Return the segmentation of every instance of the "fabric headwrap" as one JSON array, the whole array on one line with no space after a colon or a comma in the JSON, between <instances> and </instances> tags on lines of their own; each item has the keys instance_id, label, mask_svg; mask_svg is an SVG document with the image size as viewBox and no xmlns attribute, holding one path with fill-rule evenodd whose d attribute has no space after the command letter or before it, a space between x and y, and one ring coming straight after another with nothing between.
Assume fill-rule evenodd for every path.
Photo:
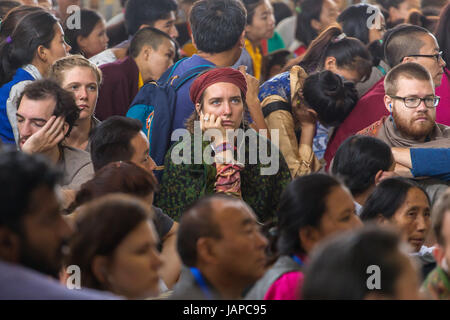
<instances>
[{"instance_id":1,"label":"fabric headwrap","mask_svg":"<svg viewBox=\"0 0 450 320\"><path fill-rule=\"evenodd\" d=\"M230 68L214 68L201 75L195 79L191 86L190 91L190 97L194 105L200 102L200 98L205 90L210 86L216 83L221 82L231 83L237 86L243 94L243 98L245 99L247 91L247 84L246 80L244 76L240 71Z\"/></svg>"}]
</instances>

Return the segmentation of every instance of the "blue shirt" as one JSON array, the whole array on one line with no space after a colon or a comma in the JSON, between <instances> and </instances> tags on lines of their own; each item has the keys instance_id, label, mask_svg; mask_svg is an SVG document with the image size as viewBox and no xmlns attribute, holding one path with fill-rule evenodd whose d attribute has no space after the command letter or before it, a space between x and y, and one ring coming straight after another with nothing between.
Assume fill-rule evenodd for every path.
<instances>
[{"instance_id":1,"label":"blue shirt","mask_svg":"<svg viewBox=\"0 0 450 320\"><path fill-rule=\"evenodd\" d=\"M191 115L195 110L194 105L190 98L190 87L196 77L193 77L180 87L177 93L176 103L175 108L175 113L173 123L173 130L180 128L185 128L185 122ZM216 66L213 63L197 55L193 55L192 57L188 58L181 62L174 71L173 74L174 75L182 76L187 70L200 65L211 65L212 67Z\"/></svg>"},{"instance_id":2,"label":"blue shirt","mask_svg":"<svg viewBox=\"0 0 450 320\"><path fill-rule=\"evenodd\" d=\"M450 181L450 148L411 148L410 151L412 166L411 173L416 177L424 176L435 177L441 180Z\"/></svg>"}]
</instances>

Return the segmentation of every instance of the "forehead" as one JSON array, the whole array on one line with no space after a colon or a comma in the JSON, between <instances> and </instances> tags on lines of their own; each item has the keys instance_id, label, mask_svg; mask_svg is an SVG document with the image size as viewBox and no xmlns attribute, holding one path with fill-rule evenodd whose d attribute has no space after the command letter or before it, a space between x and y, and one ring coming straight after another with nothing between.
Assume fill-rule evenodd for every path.
<instances>
[{"instance_id":1,"label":"forehead","mask_svg":"<svg viewBox=\"0 0 450 320\"><path fill-rule=\"evenodd\" d=\"M330 191L326 199L326 206L327 212L332 213L339 213L347 209L354 209L353 199L350 193L347 188L344 188L340 186L334 186Z\"/></svg>"},{"instance_id":2,"label":"forehead","mask_svg":"<svg viewBox=\"0 0 450 320\"><path fill-rule=\"evenodd\" d=\"M256 217L252 211L244 204L237 201L220 200L216 200L213 206L215 209L215 219L216 223L220 226L222 233L232 233L238 230L244 226L249 223L257 223Z\"/></svg>"},{"instance_id":3,"label":"forehead","mask_svg":"<svg viewBox=\"0 0 450 320\"><path fill-rule=\"evenodd\" d=\"M426 196L420 189L416 188L411 188L408 192L404 202L403 206L407 208L412 207L420 207L425 209L430 207L430 205Z\"/></svg>"},{"instance_id":4,"label":"forehead","mask_svg":"<svg viewBox=\"0 0 450 320\"><path fill-rule=\"evenodd\" d=\"M439 50L439 46L436 39L433 34L428 33L427 34L423 34L420 36L420 40L425 44L421 47L420 52L421 54L425 54L428 53L433 54L438 52Z\"/></svg>"},{"instance_id":5,"label":"forehead","mask_svg":"<svg viewBox=\"0 0 450 320\"><path fill-rule=\"evenodd\" d=\"M63 72L63 86L64 86L69 83L75 82L82 83L93 83L91 82L97 83L97 79L95 74L93 70L88 67L76 66L74 67L69 69Z\"/></svg>"},{"instance_id":6,"label":"forehead","mask_svg":"<svg viewBox=\"0 0 450 320\"><path fill-rule=\"evenodd\" d=\"M433 95L434 93L433 86L431 80L428 81L409 78L404 76L400 76L396 81L397 95L402 97L415 95L419 96L426 95Z\"/></svg>"},{"instance_id":7,"label":"forehead","mask_svg":"<svg viewBox=\"0 0 450 320\"><path fill-rule=\"evenodd\" d=\"M161 50L165 51L169 50L173 51L175 50L175 46L173 42L170 40L166 38L164 38L160 45L157 47L158 51L162 51Z\"/></svg>"},{"instance_id":8,"label":"forehead","mask_svg":"<svg viewBox=\"0 0 450 320\"><path fill-rule=\"evenodd\" d=\"M220 82L210 85L204 92L204 97L207 99L217 97L227 97L232 96L232 97L241 95L241 92L239 88L235 85L231 83L225 82Z\"/></svg>"},{"instance_id":9,"label":"forehead","mask_svg":"<svg viewBox=\"0 0 450 320\"><path fill-rule=\"evenodd\" d=\"M134 136L131 141L131 144L135 150L135 152L139 152L141 151L149 148L149 142L147 138L143 132L142 131L138 131L140 132Z\"/></svg>"},{"instance_id":10,"label":"forehead","mask_svg":"<svg viewBox=\"0 0 450 320\"><path fill-rule=\"evenodd\" d=\"M49 97L41 100L32 100L28 98L28 97L24 95L21 101L17 112L22 116L26 118L40 118L49 119L52 115L54 111L56 103L53 97Z\"/></svg>"}]
</instances>

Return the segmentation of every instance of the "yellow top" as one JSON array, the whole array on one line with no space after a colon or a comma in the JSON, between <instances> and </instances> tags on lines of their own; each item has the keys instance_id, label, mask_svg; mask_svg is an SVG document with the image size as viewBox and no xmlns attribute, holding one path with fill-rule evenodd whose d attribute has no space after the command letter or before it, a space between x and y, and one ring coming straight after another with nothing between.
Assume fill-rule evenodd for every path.
<instances>
[{"instance_id":1,"label":"yellow top","mask_svg":"<svg viewBox=\"0 0 450 320\"><path fill-rule=\"evenodd\" d=\"M139 89L144 85L141 73L139 71L138 80L138 89Z\"/></svg>"}]
</instances>

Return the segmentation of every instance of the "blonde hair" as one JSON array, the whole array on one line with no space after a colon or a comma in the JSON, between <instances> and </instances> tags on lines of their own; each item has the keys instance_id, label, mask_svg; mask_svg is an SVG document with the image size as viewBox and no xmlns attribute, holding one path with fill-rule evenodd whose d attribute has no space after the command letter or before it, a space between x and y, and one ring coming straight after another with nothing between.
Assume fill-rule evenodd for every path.
<instances>
[{"instance_id":1,"label":"blonde hair","mask_svg":"<svg viewBox=\"0 0 450 320\"><path fill-rule=\"evenodd\" d=\"M49 73L49 77L57 81L61 85L64 79L64 72L69 70L75 67L86 67L91 69L95 75L97 80L97 85L100 85L102 82L102 72L97 66L81 55L70 55L57 60L53 64L50 69Z\"/></svg>"}]
</instances>

